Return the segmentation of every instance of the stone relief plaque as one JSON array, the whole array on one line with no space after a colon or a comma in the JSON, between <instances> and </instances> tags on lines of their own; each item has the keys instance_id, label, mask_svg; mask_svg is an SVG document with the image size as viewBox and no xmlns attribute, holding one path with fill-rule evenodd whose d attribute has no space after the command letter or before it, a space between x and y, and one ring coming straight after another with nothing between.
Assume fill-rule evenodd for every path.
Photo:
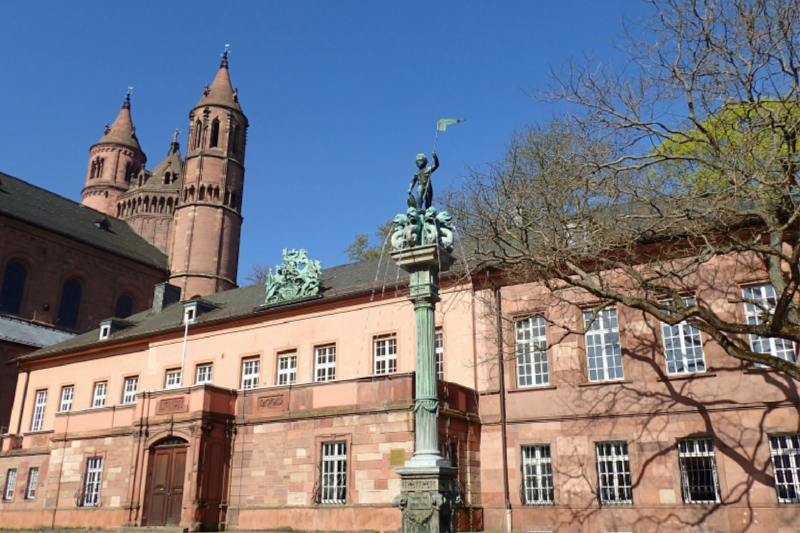
<instances>
[{"instance_id":1,"label":"stone relief plaque","mask_svg":"<svg viewBox=\"0 0 800 533\"><path fill-rule=\"evenodd\" d=\"M184 412L188 411L188 404L185 397L175 397L171 398L165 398L160 400L157 405L156 412L157 415Z\"/></svg>"},{"instance_id":2,"label":"stone relief plaque","mask_svg":"<svg viewBox=\"0 0 800 533\"><path fill-rule=\"evenodd\" d=\"M261 396L256 397L254 403L254 412L260 413L265 412L271 412L284 411L288 410L288 396L284 393L271 395Z\"/></svg>"}]
</instances>

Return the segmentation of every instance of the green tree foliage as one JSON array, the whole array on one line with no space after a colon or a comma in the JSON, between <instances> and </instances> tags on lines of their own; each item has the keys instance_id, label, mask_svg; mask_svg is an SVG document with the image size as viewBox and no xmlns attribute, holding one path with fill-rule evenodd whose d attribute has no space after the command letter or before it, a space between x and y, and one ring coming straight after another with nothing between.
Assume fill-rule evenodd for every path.
<instances>
[{"instance_id":1,"label":"green tree foliage","mask_svg":"<svg viewBox=\"0 0 800 533\"><path fill-rule=\"evenodd\" d=\"M390 245L388 241L388 236L391 232L393 224L391 219L379 225L375 234L376 239L371 242L367 233L356 233L354 240L345 251L351 261L360 261L378 258L383 254L389 253Z\"/></svg>"}]
</instances>

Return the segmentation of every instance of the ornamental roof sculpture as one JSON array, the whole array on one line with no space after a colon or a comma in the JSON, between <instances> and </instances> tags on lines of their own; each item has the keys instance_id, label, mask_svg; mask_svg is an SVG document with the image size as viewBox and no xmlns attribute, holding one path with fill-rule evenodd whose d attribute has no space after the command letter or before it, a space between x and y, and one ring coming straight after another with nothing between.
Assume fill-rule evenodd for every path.
<instances>
[{"instance_id":1,"label":"ornamental roof sculpture","mask_svg":"<svg viewBox=\"0 0 800 533\"><path fill-rule=\"evenodd\" d=\"M266 287L265 304L276 303L318 294L320 286L321 265L319 261L309 259L305 249L296 249L288 250L283 248L283 264L276 266L274 275L270 267L265 283Z\"/></svg>"}]
</instances>

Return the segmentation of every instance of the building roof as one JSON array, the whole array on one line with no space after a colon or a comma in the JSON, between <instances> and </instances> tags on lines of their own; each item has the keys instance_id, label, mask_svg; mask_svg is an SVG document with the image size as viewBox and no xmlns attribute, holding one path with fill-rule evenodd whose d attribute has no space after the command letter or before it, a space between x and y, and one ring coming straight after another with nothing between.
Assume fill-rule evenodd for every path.
<instances>
[{"instance_id":1,"label":"building roof","mask_svg":"<svg viewBox=\"0 0 800 533\"><path fill-rule=\"evenodd\" d=\"M133 125L130 110L130 95L128 94L118 116L110 128L98 142L97 144L101 144L110 143L124 145L135 149L141 151L141 148L135 133L135 129Z\"/></svg>"},{"instance_id":2,"label":"building roof","mask_svg":"<svg viewBox=\"0 0 800 533\"><path fill-rule=\"evenodd\" d=\"M39 324L6 315L0 315L0 340L37 348L47 347L67 340L75 336L75 334L61 330L49 325Z\"/></svg>"},{"instance_id":3,"label":"building roof","mask_svg":"<svg viewBox=\"0 0 800 533\"><path fill-rule=\"evenodd\" d=\"M390 291L394 296L398 284L402 286L408 283L408 273L398 268L389 256L381 258L344 265L323 270L321 280L321 296L305 298L264 306L266 287L262 283L206 296L202 300L218 307L199 316L190 328L237 318L284 310L289 307L297 307L316 302L325 302L359 294L372 292L377 300L388 296ZM53 355L66 353L99 345L147 338L157 334L183 331L183 305L176 302L159 313L149 310L130 316L125 320L137 324L111 335L108 340L99 341L99 329L82 334L58 344L15 358L14 362L23 362L46 358Z\"/></svg>"},{"instance_id":4,"label":"building roof","mask_svg":"<svg viewBox=\"0 0 800 533\"><path fill-rule=\"evenodd\" d=\"M167 272L168 268L168 256L135 232L126 222L90 208L14 177L0 172L0 214L15 219L124 258ZM109 224L97 224L105 218Z\"/></svg>"},{"instance_id":5,"label":"building roof","mask_svg":"<svg viewBox=\"0 0 800 533\"><path fill-rule=\"evenodd\" d=\"M147 180L142 186L131 190L145 189L152 190L172 190L179 191L182 185L183 173L183 161L181 157L179 149L174 150L171 148L169 153L166 158L151 171ZM172 178L169 184L164 184L164 174L168 171L172 174ZM173 143L173 147L178 143Z\"/></svg>"},{"instance_id":6,"label":"building roof","mask_svg":"<svg viewBox=\"0 0 800 533\"><path fill-rule=\"evenodd\" d=\"M228 69L227 50L223 57L222 63L219 70L206 94L201 99L195 108L210 105L219 105L237 110L241 112L241 108L238 102L238 97L237 92L233 89L230 78Z\"/></svg>"}]
</instances>

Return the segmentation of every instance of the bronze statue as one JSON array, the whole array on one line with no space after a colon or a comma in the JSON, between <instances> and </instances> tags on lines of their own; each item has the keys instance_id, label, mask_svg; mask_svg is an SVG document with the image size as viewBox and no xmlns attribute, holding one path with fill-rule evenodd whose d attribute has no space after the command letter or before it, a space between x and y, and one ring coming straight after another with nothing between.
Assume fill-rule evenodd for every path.
<instances>
[{"instance_id":1,"label":"bronze statue","mask_svg":"<svg viewBox=\"0 0 800 533\"><path fill-rule=\"evenodd\" d=\"M418 210L423 210L423 203L426 210L432 206L433 190L431 180L431 175L439 166L438 158L435 151L431 154L435 163L431 166L427 166L427 157L423 154L416 155L416 163L419 169L414 175L408 190L409 198L408 203L410 207L414 207ZM415 201L412 192L415 182L417 185L417 196Z\"/></svg>"}]
</instances>

